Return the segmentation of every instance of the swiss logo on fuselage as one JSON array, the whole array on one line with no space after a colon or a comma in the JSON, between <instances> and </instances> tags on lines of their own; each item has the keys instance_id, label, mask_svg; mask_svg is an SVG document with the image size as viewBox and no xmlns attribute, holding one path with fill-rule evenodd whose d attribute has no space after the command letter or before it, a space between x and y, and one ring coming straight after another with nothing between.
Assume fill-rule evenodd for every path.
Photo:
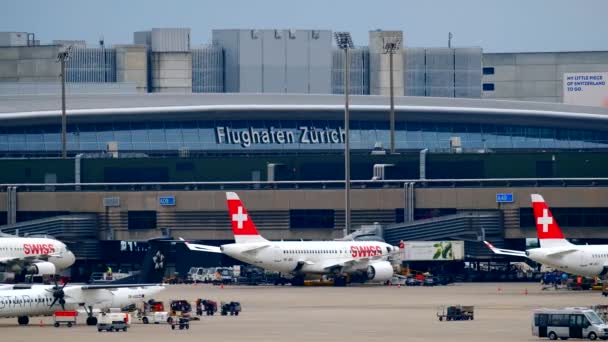
<instances>
[{"instance_id":1,"label":"swiss logo on fuselage","mask_svg":"<svg viewBox=\"0 0 608 342\"><path fill-rule=\"evenodd\" d=\"M370 257L375 256L382 255L382 250L380 246L352 246L350 247L351 255L353 258L360 257Z\"/></svg>"},{"instance_id":2,"label":"swiss logo on fuselage","mask_svg":"<svg viewBox=\"0 0 608 342\"><path fill-rule=\"evenodd\" d=\"M43 255L55 253L55 249L53 245L51 244L34 244L24 243L23 246L24 253L27 255L33 254L34 255L39 255L37 254Z\"/></svg>"}]
</instances>

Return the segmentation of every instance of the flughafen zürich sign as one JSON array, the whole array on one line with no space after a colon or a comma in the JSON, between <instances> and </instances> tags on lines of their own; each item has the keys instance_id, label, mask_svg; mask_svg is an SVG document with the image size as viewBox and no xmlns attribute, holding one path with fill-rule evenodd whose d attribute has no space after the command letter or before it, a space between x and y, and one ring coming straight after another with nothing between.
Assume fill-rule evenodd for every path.
<instances>
[{"instance_id":1,"label":"flughafen z\u00fcrich sign","mask_svg":"<svg viewBox=\"0 0 608 342\"><path fill-rule=\"evenodd\" d=\"M258 144L343 144L345 139L345 131L342 127L334 128L319 128L308 126L301 126L297 129L278 129L273 127L263 128L255 128L251 127L245 128L233 128L224 126L220 126L215 129L217 144L235 144L240 145L245 148Z\"/></svg>"}]
</instances>

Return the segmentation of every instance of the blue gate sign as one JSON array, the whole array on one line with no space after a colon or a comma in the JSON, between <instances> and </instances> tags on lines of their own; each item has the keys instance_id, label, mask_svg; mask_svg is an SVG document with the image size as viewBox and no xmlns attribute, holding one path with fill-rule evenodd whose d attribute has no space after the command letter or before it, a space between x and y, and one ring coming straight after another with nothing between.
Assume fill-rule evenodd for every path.
<instances>
[{"instance_id":1,"label":"blue gate sign","mask_svg":"<svg viewBox=\"0 0 608 342\"><path fill-rule=\"evenodd\" d=\"M512 203L513 201L513 194L511 193L500 193L496 194L496 202L499 203Z\"/></svg>"},{"instance_id":2,"label":"blue gate sign","mask_svg":"<svg viewBox=\"0 0 608 342\"><path fill-rule=\"evenodd\" d=\"M167 196L163 197L159 197L159 204L162 206L174 206L175 204L175 197L173 196Z\"/></svg>"}]
</instances>

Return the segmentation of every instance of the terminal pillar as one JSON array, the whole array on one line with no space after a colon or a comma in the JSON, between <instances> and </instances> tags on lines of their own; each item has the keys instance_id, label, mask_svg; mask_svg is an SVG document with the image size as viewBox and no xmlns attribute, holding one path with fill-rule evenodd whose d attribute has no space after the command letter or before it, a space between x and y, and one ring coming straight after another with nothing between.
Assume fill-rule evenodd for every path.
<instances>
[{"instance_id":1,"label":"terminal pillar","mask_svg":"<svg viewBox=\"0 0 608 342\"><path fill-rule=\"evenodd\" d=\"M8 187L7 188L7 223L8 225L15 224L16 222L17 204L17 187L15 186L10 186Z\"/></svg>"}]
</instances>

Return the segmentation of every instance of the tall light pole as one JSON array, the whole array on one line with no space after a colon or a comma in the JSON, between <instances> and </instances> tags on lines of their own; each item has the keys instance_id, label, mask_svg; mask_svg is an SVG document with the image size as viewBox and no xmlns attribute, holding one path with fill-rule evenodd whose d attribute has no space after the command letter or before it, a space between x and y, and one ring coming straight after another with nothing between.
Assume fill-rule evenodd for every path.
<instances>
[{"instance_id":1,"label":"tall light pole","mask_svg":"<svg viewBox=\"0 0 608 342\"><path fill-rule=\"evenodd\" d=\"M59 52L58 56L58 60L61 64L61 89L62 111L62 116L61 121L62 129L61 133L62 151L62 158L67 158L66 139L67 122L66 113L65 88L65 64L69 57L72 48L71 44L68 48L63 51Z\"/></svg>"},{"instance_id":2,"label":"tall light pole","mask_svg":"<svg viewBox=\"0 0 608 342\"><path fill-rule=\"evenodd\" d=\"M390 153L393 154L395 153L395 120L394 101L393 58L394 53L399 50L401 41L399 37L384 37L384 53L389 55L389 71L390 93Z\"/></svg>"},{"instance_id":3,"label":"tall light pole","mask_svg":"<svg viewBox=\"0 0 608 342\"><path fill-rule=\"evenodd\" d=\"M344 50L344 83L345 105L344 125L345 131L344 147L345 147L344 155L345 169L345 217L344 236L348 235L350 226L350 161L349 138L349 61L348 50L354 47L351 36L349 32L335 32L334 35L338 48Z\"/></svg>"}]
</instances>

